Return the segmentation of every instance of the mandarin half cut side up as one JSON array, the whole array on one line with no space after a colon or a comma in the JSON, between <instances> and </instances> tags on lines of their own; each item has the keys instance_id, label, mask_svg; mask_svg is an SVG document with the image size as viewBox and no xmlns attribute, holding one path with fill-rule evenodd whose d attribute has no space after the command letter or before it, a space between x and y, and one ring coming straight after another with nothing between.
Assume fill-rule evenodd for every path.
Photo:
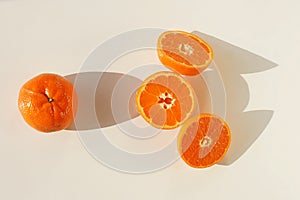
<instances>
[{"instance_id":1,"label":"mandarin half cut side up","mask_svg":"<svg viewBox=\"0 0 300 200\"><path fill-rule=\"evenodd\" d=\"M167 31L161 34L158 39L157 44L157 51L158 57L162 64L174 71L179 73L183 75L197 75L203 71L209 66L213 59L213 51L210 45L196 35L187 32L176 30L178 31Z\"/></svg>"},{"instance_id":2,"label":"mandarin half cut side up","mask_svg":"<svg viewBox=\"0 0 300 200\"><path fill-rule=\"evenodd\" d=\"M157 128L166 129L173 129L181 125L185 121L189 118L195 107L195 98L193 89L191 85L182 77L178 74L174 72L159 72L149 76L142 84L139 88L137 92L136 99L136 103L138 110L141 115L148 123Z\"/></svg>"},{"instance_id":3,"label":"mandarin half cut side up","mask_svg":"<svg viewBox=\"0 0 300 200\"><path fill-rule=\"evenodd\" d=\"M201 114L192 118L191 118L182 126L178 136L178 150L181 156L185 163L194 168L204 168L209 167L219 162L225 155L230 145L231 139L231 135L229 127L225 121L218 116L211 114Z\"/></svg>"}]
</instances>

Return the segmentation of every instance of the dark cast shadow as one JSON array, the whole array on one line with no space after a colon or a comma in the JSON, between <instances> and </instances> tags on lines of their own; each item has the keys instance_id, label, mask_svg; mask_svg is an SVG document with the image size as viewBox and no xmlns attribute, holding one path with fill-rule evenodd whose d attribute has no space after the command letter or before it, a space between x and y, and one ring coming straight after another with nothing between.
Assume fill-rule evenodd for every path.
<instances>
[{"instance_id":1,"label":"dark cast shadow","mask_svg":"<svg viewBox=\"0 0 300 200\"><path fill-rule=\"evenodd\" d=\"M137 88L142 82L140 79L132 76L119 73L109 72L83 72L65 76L74 86L76 90L78 98L78 108L76 116L73 123L66 130L88 130L102 128L114 125L134 118L138 116L135 104L135 92ZM117 112L112 111L112 98L114 98L114 108ZM114 91L117 88L120 92L114 96Z\"/></svg>"},{"instance_id":2,"label":"dark cast shadow","mask_svg":"<svg viewBox=\"0 0 300 200\"><path fill-rule=\"evenodd\" d=\"M200 32L194 31L193 34L195 34L209 43L214 51L214 61L220 73L223 80L226 97L226 114L225 118L231 128L232 139L230 147L226 155L219 164L222 165L229 165L242 156L262 133L270 121L273 115L274 110L256 110L245 112L244 111L249 101L250 94L249 93L249 89L247 83L241 74L254 73L271 69L277 66L277 64L257 55L221 40Z\"/></svg>"}]
</instances>

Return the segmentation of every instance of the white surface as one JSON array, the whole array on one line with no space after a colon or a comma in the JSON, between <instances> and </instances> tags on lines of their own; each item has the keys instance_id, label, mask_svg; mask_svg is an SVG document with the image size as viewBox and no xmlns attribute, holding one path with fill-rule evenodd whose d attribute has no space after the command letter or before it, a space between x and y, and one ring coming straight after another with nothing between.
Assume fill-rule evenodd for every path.
<instances>
[{"instance_id":1,"label":"white surface","mask_svg":"<svg viewBox=\"0 0 300 200\"><path fill-rule=\"evenodd\" d=\"M189 199L193 198L220 199L299 199L296 189L300 187L300 179L298 155L300 148L298 124L299 102L299 52L300 18L298 1L233 1L165 1L115 1L103 2L96 0L85 1L57 0L48 1L26 0L0 0L0 80L2 93L0 123L0 155L1 159L0 170L0 199L46 199L141 199ZM180 160L173 165L161 171L143 175L133 175L120 173L103 166L92 158L85 150L74 132L64 131L50 136L39 134L24 123L17 109L17 100L18 90L24 81L42 72L53 72L65 75L77 72L84 59L96 45L112 36L122 32L143 27L160 27L170 29L176 28L189 31L198 30L215 36L278 63L279 67L269 71L244 75L250 86L251 99L247 109L275 109L275 114L268 127L245 154L231 166L215 166L209 169L197 170L188 167ZM274 96L273 87L278 87L277 101L269 100L267 95ZM262 85L272 90L262 91Z\"/></svg>"}]
</instances>

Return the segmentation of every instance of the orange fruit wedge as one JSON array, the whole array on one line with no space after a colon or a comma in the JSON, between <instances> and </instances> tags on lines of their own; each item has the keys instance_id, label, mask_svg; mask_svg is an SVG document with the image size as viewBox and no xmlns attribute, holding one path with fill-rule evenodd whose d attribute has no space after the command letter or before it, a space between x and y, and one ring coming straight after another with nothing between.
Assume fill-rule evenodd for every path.
<instances>
[{"instance_id":1,"label":"orange fruit wedge","mask_svg":"<svg viewBox=\"0 0 300 200\"><path fill-rule=\"evenodd\" d=\"M157 128L168 129L172 129L177 127L187 120L189 118L195 107L195 99L194 92L191 85L182 77L178 74L173 72L158 72L148 77L142 84L139 88L136 95L136 104L139 112L144 119L153 126Z\"/></svg>"},{"instance_id":2,"label":"orange fruit wedge","mask_svg":"<svg viewBox=\"0 0 300 200\"><path fill-rule=\"evenodd\" d=\"M72 83L65 78L59 75L53 74L42 74L33 78L25 83L21 88L19 94L18 103L18 107L25 121L32 127L39 131L44 132L49 132L58 131L67 128L73 121L76 112L77 106L77 96L73 87Z\"/></svg>"},{"instance_id":3,"label":"orange fruit wedge","mask_svg":"<svg viewBox=\"0 0 300 200\"><path fill-rule=\"evenodd\" d=\"M162 64L175 71L183 75L196 75L200 73L208 67L213 59L213 51L211 47L203 40L197 36L193 34L182 31L166 31L159 36L157 44L157 50L158 56Z\"/></svg>"},{"instance_id":4,"label":"orange fruit wedge","mask_svg":"<svg viewBox=\"0 0 300 200\"><path fill-rule=\"evenodd\" d=\"M203 168L211 166L219 162L225 155L230 145L231 137L230 131L229 127L224 120L217 116L212 114L201 114L197 116L189 119L182 127L179 133L178 138L178 150L180 154L182 159L190 166L194 168Z\"/></svg>"}]
</instances>

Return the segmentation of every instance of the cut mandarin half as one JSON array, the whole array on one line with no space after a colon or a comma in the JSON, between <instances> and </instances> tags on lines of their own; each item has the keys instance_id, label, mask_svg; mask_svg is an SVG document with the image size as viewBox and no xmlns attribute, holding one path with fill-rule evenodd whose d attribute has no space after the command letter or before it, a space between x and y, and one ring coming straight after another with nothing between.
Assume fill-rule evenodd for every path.
<instances>
[{"instance_id":1,"label":"cut mandarin half","mask_svg":"<svg viewBox=\"0 0 300 200\"><path fill-rule=\"evenodd\" d=\"M194 92L191 85L183 78L179 74L172 72L158 72L148 77L139 88L137 92L136 99L136 104L139 112L144 119L153 126L157 128L166 129L171 129L175 128L179 126L185 121L189 118L195 107L195 99Z\"/></svg>"},{"instance_id":2,"label":"cut mandarin half","mask_svg":"<svg viewBox=\"0 0 300 200\"><path fill-rule=\"evenodd\" d=\"M203 40L197 36L193 34L181 31L166 31L160 35L157 44L157 48L158 56L161 62L170 69L175 71L183 75L196 75L200 73L204 70L209 66L213 59L213 52L211 47Z\"/></svg>"},{"instance_id":3,"label":"cut mandarin half","mask_svg":"<svg viewBox=\"0 0 300 200\"><path fill-rule=\"evenodd\" d=\"M200 115L189 119L182 127L179 133L178 138L178 150L183 160L190 166L196 168L203 168L211 166L219 162L225 155L230 145L231 137L230 131L229 127L224 120L217 116L212 114L200 114Z\"/></svg>"}]
</instances>

